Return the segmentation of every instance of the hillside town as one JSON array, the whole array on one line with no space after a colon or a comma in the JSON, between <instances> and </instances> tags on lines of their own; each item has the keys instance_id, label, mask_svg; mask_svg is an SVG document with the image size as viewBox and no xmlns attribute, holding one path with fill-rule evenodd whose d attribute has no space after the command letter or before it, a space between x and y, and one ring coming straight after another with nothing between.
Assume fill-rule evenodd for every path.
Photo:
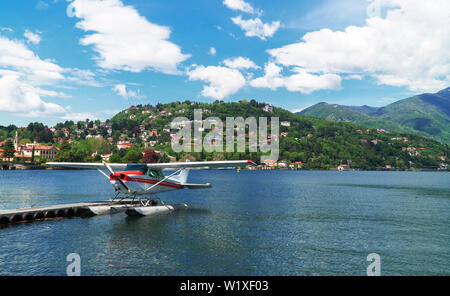
<instances>
[{"instance_id":1,"label":"hillside town","mask_svg":"<svg viewBox=\"0 0 450 296\"><path fill-rule=\"evenodd\" d=\"M334 162L334 166L330 161L317 156L317 144L323 145L334 136L344 143L355 140L362 149L376 150L399 153L393 159L377 165L375 168L389 170L414 168L417 161L423 156L429 158L430 153L436 154L436 142L432 148L416 145L426 143L416 136L407 136L390 132L383 129L366 129L347 123L332 123L334 127L320 126L309 122L331 125L328 121L308 119L304 116L296 115L275 107L271 104L244 101L237 103L218 103L210 104L185 101L166 104L131 106L107 120L66 121L51 127L38 123L32 123L26 127L5 127L6 131L0 134L0 159L4 162L43 164L47 161L58 160L58 156L63 144L69 145L76 155L72 160L85 161L128 162L141 162L143 154L149 149L156 151L160 158L167 162L193 160L210 156L193 153L176 154L171 149L171 140L178 142L180 138L176 133L178 129L193 123L193 109L202 109L203 120L197 123L204 125L206 117L213 116L222 120L221 124L225 125L225 117L228 113L258 116L280 116L280 160L264 160L256 169L307 169L322 168L343 171L363 168L349 153L339 152L343 156ZM444 147L438 155L433 156L436 161L435 169L447 170L447 151ZM218 160L244 156L251 158L251 154L244 155L236 154L215 153L209 158ZM271 144L272 139L270 135L265 139L259 139L260 143ZM184 117L184 119L171 125L172 120L177 117ZM252 132L246 131L245 136L247 143ZM318 168L314 162L318 160L322 161ZM311 151L305 151L307 147L316 147ZM252 114L250 114L246 106L251 106ZM7 141L12 142L12 147L7 147ZM207 133L205 129L201 127L201 133ZM190 143L192 149L196 143ZM342 129L339 124L346 124ZM218 139L213 139L213 144ZM8 153L13 149L14 153Z\"/></svg>"}]
</instances>

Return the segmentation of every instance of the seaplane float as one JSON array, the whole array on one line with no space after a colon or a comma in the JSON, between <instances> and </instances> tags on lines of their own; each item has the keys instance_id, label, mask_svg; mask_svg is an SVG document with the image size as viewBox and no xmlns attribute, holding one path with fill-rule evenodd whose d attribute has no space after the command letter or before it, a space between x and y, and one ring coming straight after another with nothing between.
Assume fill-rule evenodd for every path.
<instances>
[{"instance_id":1,"label":"seaplane float","mask_svg":"<svg viewBox=\"0 0 450 296\"><path fill-rule=\"evenodd\" d=\"M199 184L193 184L187 182L190 169L238 168L243 166L254 165L256 164L249 160L236 160L234 161L215 161L193 162L153 163L134 164L116 163L86 163L64 162L48 162L47 165L51 167L55 167L79 169L96 169L106 177L112 185L115 191L115 195L107 205L97 205L89 206L90 212L94 215L109 214L123 212L130 216L145 216L175 211L176 210L185 209L189 206L185 203L167 204L155 195L164 192L183 189L202 189L211 187L211 183ZM174 171L166 176L162 173L167 170Z\"/></svg>"}]
</instances>

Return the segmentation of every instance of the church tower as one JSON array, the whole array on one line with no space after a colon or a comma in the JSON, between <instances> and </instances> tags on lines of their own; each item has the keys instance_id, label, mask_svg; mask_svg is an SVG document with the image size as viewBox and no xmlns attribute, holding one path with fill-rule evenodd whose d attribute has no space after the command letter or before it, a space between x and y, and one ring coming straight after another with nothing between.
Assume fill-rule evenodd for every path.
<instances>
[{"instance_id":1,"label":"church tower","mask_svg":"<svg viewBox=\"0 0 450 296\"><path fill-rule=\"evenodd\" d=\"M18 132L16 131L14 140L13 144L14 142L14 147L17 152L18 150L19 145L18 136Z\"/></svg>"}]
</instances>

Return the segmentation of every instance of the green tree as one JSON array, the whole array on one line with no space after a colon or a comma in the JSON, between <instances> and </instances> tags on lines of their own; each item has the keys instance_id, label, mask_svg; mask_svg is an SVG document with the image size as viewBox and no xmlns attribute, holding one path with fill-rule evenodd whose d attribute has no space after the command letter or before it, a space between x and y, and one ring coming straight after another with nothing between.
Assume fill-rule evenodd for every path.
<instances>
[{"instance_id":1,"label":"green tree","mask_svg":"<svg viewBox=\"0 0 450 296\"><path fill-rule=\"evenodd\" d=\"M122 158L117 154L112 154L109 159L109 162L112 163L120 163L122 162Z\"/></svg>"},{"instance_id":2,"label":"green tree","mask_svg":"<svg viewBox=\"0 0 450 296\"><path fill-rule=\"evenodd\" d=\"M34 164L35 154L35 148L33 145L32 150L31 163Z\"/></svg>"},{"instance_id":3,"label":"green tree","mask_svg":"<svg viewBox=\"0 0 450 296\"><path fill-rule=\"evenodd\" d=\"M15 152L15 150L13 142L11 140L7 140L4 145L3 148L3 158L7 158L8 159L8 163L10 162L10 158L14 158Z\"/></svg>"},{"instance_id":4,"label":"green tree","mask_svg":"<svg viewBox=\"0 0 450 296\"><path fill-rule=\"evenodd\" d=\"M126 162L132 163L136 163L142 160L142 154L138 151L134 149L129 149L127 153L124 157L123 160Z\"/></svg>"},{"instance_id":5,"label":"green tree","mask_svg":"<svg viewBox=\"0 0 450 296\"><path fill-rule=\"evenodd\" d=\"M24 138L19 141L19 145L24 145L28 143L32 143L32 142L31 140L27 138Z\"/></svg>"},{"instance_id":6,"label":"green tree","mask_svg":"<svg viewBox=\"0 0 450 296\"><path fill-rule=\"evenodd\" d=\"M54 160L57 162L69 162L73 161L73 157L71 153L71 148L70 144L64 141L61 145L60 148L60 149L56 155Z\"/></svg>"},{"instance_id":7,"label":"green tree","mask_svg":"<svg viewBox=\"0 0 450 296\"><path fill-rule=\"evenodd\" d=\"M70 152L72 159L72 161L77 162L83 162L89 160L86 158L90 157L91 153L92 153L86 143L82 142L74 142L71 144L71 148Z\"/></svg>"},{"instance_id":8,"label":"green tree","mask_svg":"<svg viewBox=\"0 0 450 296\"><path fill-rule=\"evenodd\" d=\"M162 163L166 163L170 162L170 159L166 153L162 153L159 158L158 162Z\"/></svg>"}]
</instances>

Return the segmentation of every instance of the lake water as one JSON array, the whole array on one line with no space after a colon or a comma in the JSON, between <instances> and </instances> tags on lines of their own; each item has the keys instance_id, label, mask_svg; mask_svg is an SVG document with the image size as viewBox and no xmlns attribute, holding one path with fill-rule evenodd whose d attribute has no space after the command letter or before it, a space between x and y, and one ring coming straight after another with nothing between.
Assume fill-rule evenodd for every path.
<instances>
[{"instance_id":1,"label":"lake water","mask_svg":"<svg viewBox=\"0 0 450 296\"><path fill-rule=\"evenodd\" d=\"M450 174L435 172L342 172L320 171L215 171L191 171L189 181L193 183L212 182L213 188L204 190L185 190L159 194L160 198L167 201L185 202L192 206L188 210L157 217L129 218L123 213L112 215L17 224L0 228L0 275L64 275L67 267L66 256L70 253L78 253L81 257L81 275L366 275L368 253L376 253L381 256L381 275L450 275ZM100 200L111 198L112 188L102 175L95 171L0 171L0 209L5 209L50 204Z\"/></svg>"}]
</instances>

